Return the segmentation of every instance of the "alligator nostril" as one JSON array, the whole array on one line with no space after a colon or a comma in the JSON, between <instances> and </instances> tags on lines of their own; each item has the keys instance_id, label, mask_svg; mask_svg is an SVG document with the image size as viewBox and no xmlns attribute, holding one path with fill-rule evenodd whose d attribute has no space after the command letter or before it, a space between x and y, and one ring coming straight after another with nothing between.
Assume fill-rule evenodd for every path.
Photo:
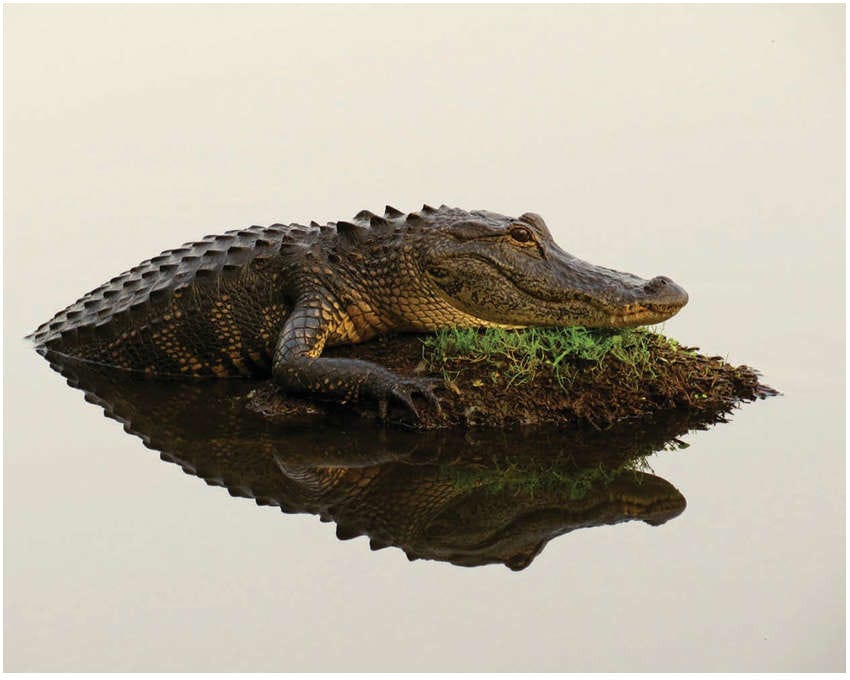
<instances>
[{"instance_id":1,"label":"alligator nostril","mask_svg":"<svg viewBox=\"0 0 850 680\"><path fill-rule=\"evenodd\" d=\"M663 276L658 276L649 281L645 286L645 290L648 292L657 292L667 287L668 285L673 283L672 280L667 277Z\"/></svg>"},{"instance_id":2,"label":"alligator nostril","mask_svg":"<svg viewBox=\"0 0 850 680\"><path fill-rule=\"evenodd\" d=\"M657 304L665 304L682 306L688 302L688 294L671 279L665 276L658 276L647 282L644 286L644 292L650 296L652 301Z\"/></svg>"}]
</instances>

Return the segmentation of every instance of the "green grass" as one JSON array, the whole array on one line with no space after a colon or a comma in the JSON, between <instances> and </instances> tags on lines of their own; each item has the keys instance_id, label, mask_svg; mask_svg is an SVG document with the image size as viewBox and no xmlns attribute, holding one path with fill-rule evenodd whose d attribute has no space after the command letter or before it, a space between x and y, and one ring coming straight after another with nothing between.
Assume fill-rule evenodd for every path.
<instances>
[{"instance_id":1,"label":"green grass","mask_svg":"<svg viewBox=\"0 0 850 680\"><path fill-rule=\"evenodd\" d=\"M423 339L423 356L430 368L440 370L450 379L449 364L459 359L465 362L487 362L503 373L510 384L532 381L540 370L550 370L561 385L569 381L572 367L570 362L581 361L599 364L612 356L633 372L640 373L651 369L651 346L660 340L678 347L676 342L656 333L642 329L588 329L581 327L559 328L532 328L519 330L458 328L439 331L432 336Z\"/></svg>"},{"instance_id":2,"label":"green grass","mask_svg":"<svg viewBox=\"0 0 850 680\"><path fill-rule=\"evenodd\" d=\"M570 465L552 465L547 467L527 469L529 468L509 463L503 464L497 468L477 469L446 465L440 470L458 490L468 491L480 488L490 493L510 492L534 496L535 493L555 492L564 494L570 500L582 500L595 485L609 483L621 475L630 473L635 475L635 481L640 481L639 473L651 473L652 469L644 455L629 459L613 468L607 468L601 461L598 465L577 469Z\"/></svg>"}]
</instances>

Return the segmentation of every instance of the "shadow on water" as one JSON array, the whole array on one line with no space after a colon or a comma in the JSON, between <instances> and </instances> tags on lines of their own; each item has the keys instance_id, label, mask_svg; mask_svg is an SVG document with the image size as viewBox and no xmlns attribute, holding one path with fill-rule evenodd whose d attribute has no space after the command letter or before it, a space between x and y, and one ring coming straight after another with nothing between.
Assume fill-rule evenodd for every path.
<instances>
[{"instance_id":1,"label":"shadow on water","mask_svg":"<svg viewBox=\"0 0 850 680\"><path fill-rule=\"evenodd\" d=\"M170 462L213 485L225 487L233 496L252 498L260 505L277 505L286 513L309 513L336 524L339 539L368 535L373 550L396 545L412 559L433 559L469 567L499 562L515 570L526 568L551 539L577 529L641 520L651 525L660 525L684 512L686 501L680 492L667 481L648 472L645 457L659 450L683 447L677 437L693 429L704 429L712 420L673 410L650 420L626 422L607 430L560 431L555 428L414 432L382 428L369 421L345 415L294 418L280 423L245 407L252 391L261 383L238 380L191 382L155 381L49 353L50 365L115 420Z\"/></svg>"}]
</instances>

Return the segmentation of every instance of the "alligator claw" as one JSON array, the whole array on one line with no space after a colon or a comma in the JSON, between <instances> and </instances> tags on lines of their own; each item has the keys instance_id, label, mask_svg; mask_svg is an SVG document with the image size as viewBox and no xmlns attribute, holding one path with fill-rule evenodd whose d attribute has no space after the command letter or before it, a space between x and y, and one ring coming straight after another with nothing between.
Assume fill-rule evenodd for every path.
<instances>
[{"instance_id":1,"label":"alligator claw","mask_svg":"<svg viewBox=\"0 0 850 680\"><path fill-rule=\"evenodd\" d=\"M434 389L442 385L442 381L438 379L422 378L402 378L392 384L387 390L384 397L379 399L378 406L379 416L382 421L388 421L388 409L390 400L400 403L413 415L416 423L422 423L422 416L414 401L414 397L418 396L424 399L435 412L442 415L442 409L438 398L434 393Z\"/></svg>"}]
</instances>

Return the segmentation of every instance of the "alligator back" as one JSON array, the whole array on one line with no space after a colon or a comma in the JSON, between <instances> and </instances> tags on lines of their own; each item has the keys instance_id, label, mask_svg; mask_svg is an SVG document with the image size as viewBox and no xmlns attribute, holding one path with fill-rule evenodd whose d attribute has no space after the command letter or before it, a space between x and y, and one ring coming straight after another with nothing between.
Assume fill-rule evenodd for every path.
<instances>
[{"instance_id":1,"label":"alligator back","mask_svg":"<svg viewBox=\"0 0 850 680\"><path fill-rule=\"evenodd\" d=\"M203 376L255 375L268 373L276 336L288 311L280 252L284 241L302 236L306 227L277 225L266 227L257 226L205 237L147 260L93 290L43 324L30 336L37 346L93 362L160 375Z\"/></svg>"}]
</instances>

